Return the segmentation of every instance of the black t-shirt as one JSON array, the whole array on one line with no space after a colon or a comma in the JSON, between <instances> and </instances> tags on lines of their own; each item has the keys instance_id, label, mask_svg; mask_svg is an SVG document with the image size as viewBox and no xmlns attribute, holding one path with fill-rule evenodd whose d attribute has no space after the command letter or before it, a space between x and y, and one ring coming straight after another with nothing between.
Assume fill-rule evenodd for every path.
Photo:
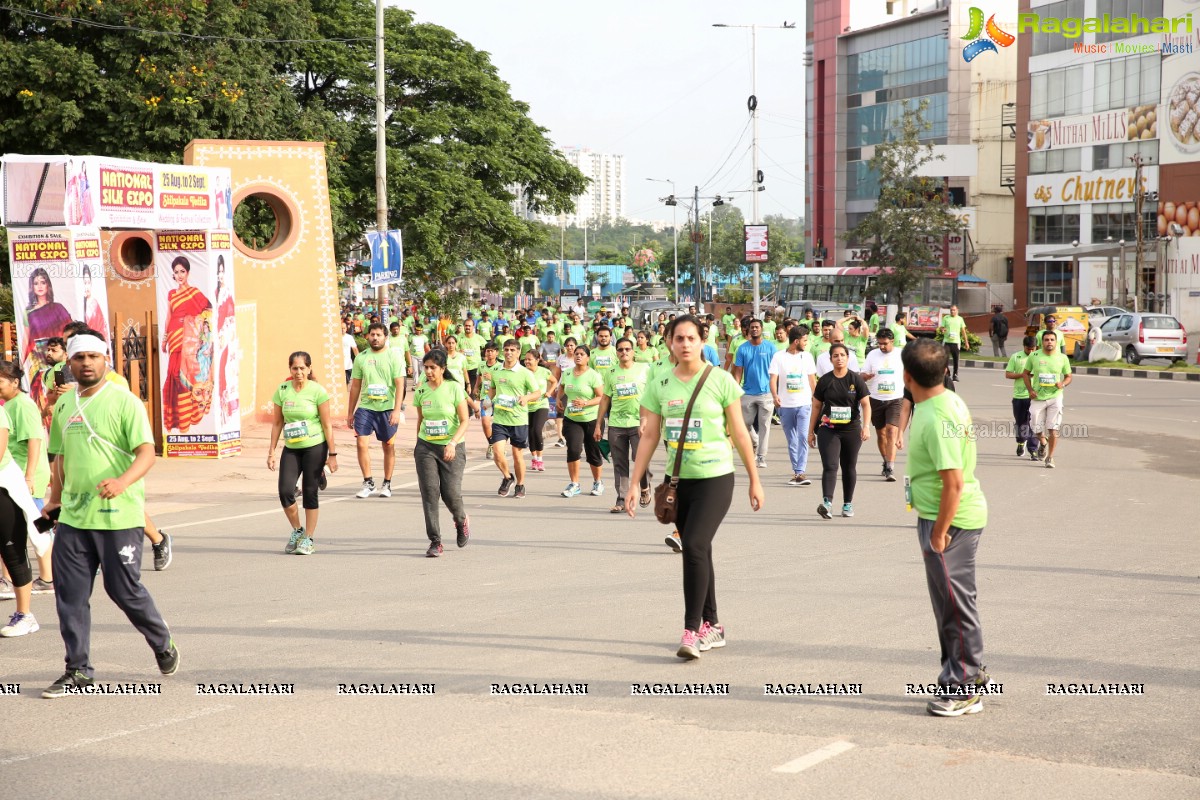
<instances>
[{"instance_id":1,"label":"black t-shirt","mask_svg":"<svg viewBox=\"0 0 1200 800\"><path fill-rule=\"evenodd\" d=\"M857 373L849 369L842 378L837 378L832 371L818 379L813 395L816 400L822 403L821 424L830 427L838 428L859 426L861 410L859 405L862 399L870 397L866 381ZM847 406L850 410L848 421L841 422L837 421L845 417Z\"/></svg>"}]
</instances>

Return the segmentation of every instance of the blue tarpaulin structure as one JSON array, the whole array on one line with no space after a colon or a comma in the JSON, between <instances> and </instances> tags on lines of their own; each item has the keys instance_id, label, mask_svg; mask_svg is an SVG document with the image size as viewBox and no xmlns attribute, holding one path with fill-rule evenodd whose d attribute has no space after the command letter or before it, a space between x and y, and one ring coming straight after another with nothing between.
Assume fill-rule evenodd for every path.
<instances>
[{"instance_id":1,"label":"blue tarpaulin structure","mask_svg":"<svg viewBox=\"0 0 1200 800\"><path fill-rule=\"evenodd\" d=\"M565 265L561 262L543 262L544 267L539 284L539 292L544 295L558 295L562 289L578 289L583 297L591 297L592 287L586 283L586 272L600 273L601 296L611 296L620 293L627 284L633 283L634 279L629 267L623 264L585 264L581 262L566 261Z\"/></svg>"}]
</instances>

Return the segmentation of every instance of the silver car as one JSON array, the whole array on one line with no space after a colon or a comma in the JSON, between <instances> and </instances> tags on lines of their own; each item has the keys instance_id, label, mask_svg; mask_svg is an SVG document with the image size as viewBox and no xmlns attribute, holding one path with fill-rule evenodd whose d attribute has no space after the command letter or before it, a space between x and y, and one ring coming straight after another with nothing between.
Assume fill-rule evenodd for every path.
<instances>
[{"instance_id":1,"label":"silver car","mask_svg":"<svg viewBox=\"0 0 1200 800\"><path fill-rule=\"evenodd\" d=\"M1112 317L1132 313L1126 309L1114 306L1090 306L1085 308L1091 322L1097 325L1101 324L1107 319Z\"/></svg>"},{"instance_id":2,"label":"silver car","mask_svg":"<svg viewBox=\"0 0 1200 800\"><path fill-rule=\"evenodd\" d=\"M1179 364L1187 359L1187 335L1179 321L1171 315L1147 313L1126 313L1107 319L1099 328L1103 340L1117 345L1122 351L1125 361L1136 366L1145 358L1163 358Z\"/></svg>"}]
</instances>

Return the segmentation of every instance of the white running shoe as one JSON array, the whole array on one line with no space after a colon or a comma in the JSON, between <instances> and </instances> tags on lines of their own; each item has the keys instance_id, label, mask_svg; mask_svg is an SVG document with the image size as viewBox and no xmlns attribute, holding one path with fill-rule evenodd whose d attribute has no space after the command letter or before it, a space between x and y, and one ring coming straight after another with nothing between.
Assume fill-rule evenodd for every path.
<instances>
[{"instance_id":1,"label":"white running shoe","mask_svg":"<svg viewBox=\"0 0 1200 800\"><path fill-rule=\"evenodd\" d=\"M373 480L364 480L363 485L359 492L354 495L358 498L366 498L372 495L375 491L376 487Z\"/></svg>"},{"instance_id":2,"label":"white running shoe","mask_svg":"<svg viewBox=\"0 0 1200 800\"><path fill-rule=\"evenodd\" d=\"M36 632L40 627L33 615L30 613L15 612L10 618L8 625L0 629L0 637L10 638L22 636Z\"/></svg>"},{"instance_id":3,"label":"white running shoe","mask_svg":"<svg viewBox=\"0 0 1200 800\"><path fill-rule=\"evenodd\" d=\"M391 497L392 493L391 480L385 480L379 490L379 496L383 498Z\"/></svg>"}]
</instances>

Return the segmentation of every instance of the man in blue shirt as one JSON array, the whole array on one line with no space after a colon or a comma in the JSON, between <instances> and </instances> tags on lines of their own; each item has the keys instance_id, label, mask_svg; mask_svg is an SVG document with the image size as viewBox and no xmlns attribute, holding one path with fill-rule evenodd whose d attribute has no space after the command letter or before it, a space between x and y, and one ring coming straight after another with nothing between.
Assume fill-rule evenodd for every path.
<instances>
[{"instance_id":1,"label":"man in blue shirt","mask_svg":"<svg viewBox=\"0 0 1200 800\"><path fill-rule=\"evenodd\" d=\"M738 347L735 355L732 375L742 386L745 393L741 400L743 416L755 446L757 467L764 468L774 404L770 389L769 366L777 350L772 342L764 340L762 321L755 319L749 323L749 339Z\"/></svg>"}]
</instances>

